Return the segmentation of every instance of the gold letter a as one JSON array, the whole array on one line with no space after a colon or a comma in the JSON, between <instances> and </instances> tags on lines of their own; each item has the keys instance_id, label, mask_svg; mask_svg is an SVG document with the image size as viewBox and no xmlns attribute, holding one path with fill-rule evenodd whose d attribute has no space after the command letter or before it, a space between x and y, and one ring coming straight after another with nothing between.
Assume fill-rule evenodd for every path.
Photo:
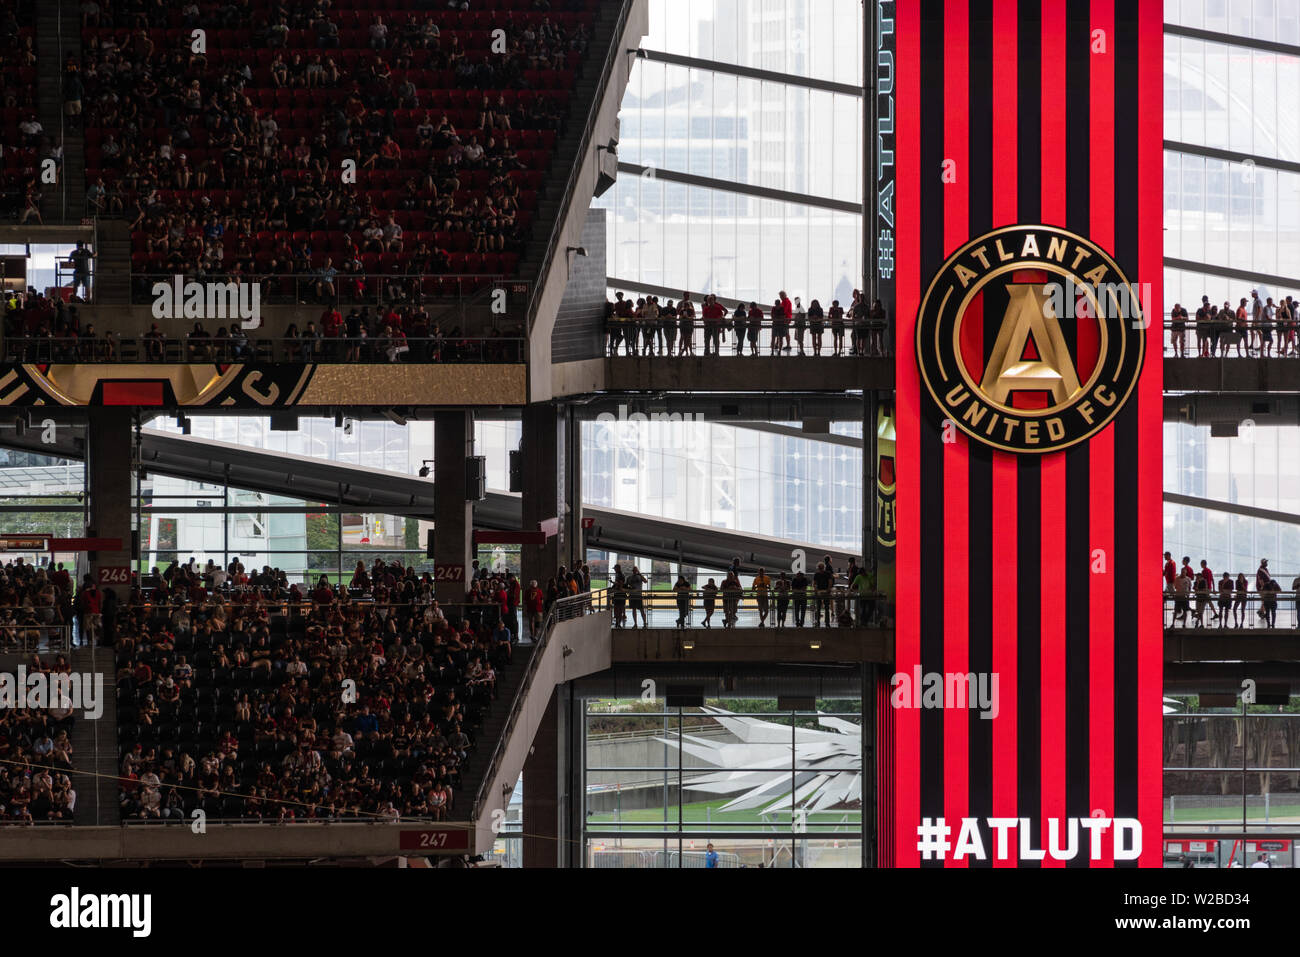
<instances>
[{"instance_id":1,"label":"gold letter a","mask_svg":"<svg viewBox=\"0 0 1300 957\"><path fill-rule=\"evenodd\" d=\"M1035 284L1008 284L1010 300L981 385L982 390L990 400L1004 405L1012 391L1046 391L1051 393L1055 404L1064 404L1080 391L1079 381L1052 304L1043 286ZM1025 358L1026 347L1032 337L1038 358Z\"/></svg>"}]
</instances>

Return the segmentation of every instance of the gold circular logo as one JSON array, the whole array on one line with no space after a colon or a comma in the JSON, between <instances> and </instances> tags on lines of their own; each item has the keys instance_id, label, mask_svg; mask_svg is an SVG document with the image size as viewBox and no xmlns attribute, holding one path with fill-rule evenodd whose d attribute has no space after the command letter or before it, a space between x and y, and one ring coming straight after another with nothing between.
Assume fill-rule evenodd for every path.
<instances>
[{"instance_id":1,"label":"gold circular logo","mask_svg":"<svg viewBox=\"0 0 1300 957\"><path fill-rule=\"evenodd\" d=\"M976 239L952 255L933 279L922 302L916 325L916 357L925 386L948 421L977 441L1011 453L1045 454L1086 441L1105 428L1128 402L1143 367L1147 338L1142 301L1119 267L1104 250L1084 238L1056 227L1023 225L1003 228Z\"/></svg>"}]
</instances>

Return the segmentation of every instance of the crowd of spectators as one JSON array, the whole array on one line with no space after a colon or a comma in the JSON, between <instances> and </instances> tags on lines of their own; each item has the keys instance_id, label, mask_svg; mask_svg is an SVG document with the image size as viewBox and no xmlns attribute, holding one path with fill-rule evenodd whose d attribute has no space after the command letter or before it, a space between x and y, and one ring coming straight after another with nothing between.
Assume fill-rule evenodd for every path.
<instances>
[{"instance_id":1,"label":"crowd of spectators","mask_svg":"<svg viewBox=\"0 0 1300 957\"><path fill-rule=\"evenodd\" d=\"M1164 590L1168 605L1172 605L1172 614L1166 625L1202 628L1212 625L1219 628L1239 628L1256 626L1250 615L1253 611L1259 627L1276 628L1279 604L1288 592L1268 568L1268 559L1262 559L1251 583L1244 572L1234 576L1226 570L1217 581L1207 561L1201 559L1198 570L1192 567L1190 557L1183 556L1181 566L1175 562L1172 553L1165 551L1163 568ZM1289 592L1296 601L1297 615L1295 626L1300 628L1300 574L1290 584Z\"/></svg>"},{"instance_id":2,"label":"crowd of spectators","mask_svg":"<svg viewBox=\"0 0 1300 957\"><path fill-rule=\"evenodd\" d=\"M320 579L314 588L289 582L282 571L268 567L248 572L236 558L227 566L177 565L142 577L114 625L121 755L121 803L124 819L181 820L200 808L211 818L262 821L425 818L442 820L454 810L458 785L475 749L474 733L496 694L498 675L511 663L513 636L494 594L469 608L442 609L436 600L431 576L377 559L369 569L359 561L347 587Z\"/></svg>"},{"instance_id":3,"label":"crowd of spectators","mask_svg":"<svg viewBox=\"0 0 1300 957\"><path fill-rule=\"evenodd\" d=\"M1289 295L1275 303L1272 297L1262 297L1257 290L1252 290L1249 298L1240 298L1235 306L1228 300L1220 306L1211 302L1209 296L1203 296L1200 306L1192 316L1181 303L1175 303L1170 312L1168 351L1175 358L1284 357L1300 357L1300 302ZM1189 333L1193 338L1194 353L1189 351Z\"/></svg>"},{"instance_id":4,"label":"crowd of spectators","mask_svg":"<svg viewBox=\"0 0 1300 957\"><path fill-rule=\"evenodd\" d=\"M70 738L75 721L72 708L57 704L44 708L19 707L0 709L0 824L34 824L40 822L72 822L78 795L70 779L73 769L73 748ZM60 653L51 664L34 654L26 664L28 674L72 673L69 661Z\"/></svg>"},{"instance_id":5,"label":"crowd of spectators","mask_svg":"<svg viewBox=\"0 0 1300 957\"><path fill-rule=\"evenodd\" d=\"M374 300L380 280L403 279L408 296L442 288L416 278L430 274L513 273L590 38L593 3L588 0L507 0L484 12L465 5L390 0L383 10L345 10L324 0L296 3L260 0L222 6L169 5L141 0L99 0L84 18L82 84L86 125L88 204L99 215L123 214L133 229L133 274L184 274L192 278L256 279L299 301L324 301L318 278L336 276L349 295ZM207 51L195 50L191 30L205 28Z\"/></svg>"},{"instance_id":6,"label":"crowd of spectators","mask_svg":"<svg viewBox=\"0 0 1300 957\"><path fill-rule=\"evenodd\" d=\"M5 80L0 86L0 219L41 223L41 161L50 157L60 166L62 157L59 141L45 130L38 117L37 49L35 27L34 0L0 0L0 69Z\"/></svg>"},{"instance_id":7,"label":"crowd of spectators","mask_svg":"<svg viewBox=\"0 0 1300 957\"><path fill-rule=\"evenodd\" d=\"M740 302L730 311L713 295L702 296L699 307L688 291L676 302L651 295L633 301L620 291L606 305L607 349L611 356L618 355L621 347L627 356L695 356L701 342L704 356L722 356L723 340L730 336L734 356L785 355L823 355L826 332L830 334L827 356L887 356L887 313L880 299L869 303L865 293L854 289L851 301L845 305L834 299L827 309L816 299L805 308L799 296L792 299L782 290L766 310L757 302Z\"/></svg>"},{"instance_id":8,"label":"crowd of spectators","mask_svg":"<svg viewBox=\"0 0 1300 957\"><path fill-rule=\"evenodd\" d=\"M136 338L124 338L112 329L98 330L92 322L82 326L77 305L30 290L24 293L7 291L4 300L4 331L7 361L46 362L237 362L241 361L395 363L522 362L522 329L495 328L468 336L458 324L445 331L423 306L353 307L346 316L335 306L326 307L320 318L301 327L292 322L277 339L251 338L238 321L210 330L199 320L184 334L166 334L156 322Z\"/></svg>"},{"instance_id":9,"label":"crowd of spectators","mask_svg":"<svg viewBox=\"0 0 1300 957\"><path fill-rule=\"evenodd\" d=\"M73 582L70 574L61 562L52 568L47 565L34 565L20 558L5 563L0 569L0 652L34 648L43 640L47 640L52 629L71 624L74 616Z\"/></svg>"}]
</instances>

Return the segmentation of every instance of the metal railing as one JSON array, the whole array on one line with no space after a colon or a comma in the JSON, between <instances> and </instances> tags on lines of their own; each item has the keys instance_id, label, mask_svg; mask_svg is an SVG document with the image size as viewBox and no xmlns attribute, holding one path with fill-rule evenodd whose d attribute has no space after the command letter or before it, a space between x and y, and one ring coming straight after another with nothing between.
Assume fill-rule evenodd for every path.
<instances>
[{"instance_id":1,"label":"metal railing","mask_svg":"<svg viewBox=\"0 0 1300 957\"><path fill-rule=\"evenodd\" d=\"M1163 604L1165 629L1221 630L1232 631L1265 629L1300 630L1300 593L1284 590L1266 593L1256 591L1232 592L1230 597L1221 597L1218 592L1182 595L1165 591ZM1265 615L1272 607L1272 624Z\"/></svg>"},{"instance_id":2,"label":"metal railing","mask_svg":"<svg viewBox=\"0 0 1300 957\"><path fill-rule=\"evenodd\" d=\"M542 627L536 638L528 663L486 767L472 808L471 821L478 822L488 798L490 788L503 760L506 747L518 722L547 645L558 623L579 618L586 614L602 611L602 591L593 591L557 600L545 616Z\"/></svg>"},{"instance_id":3,"label":"metal railing","mask_svg":"<svg viewBox=\"0 0 1300 957\"><path fill-rule=\"evenodd\" d=\"M185 337L6 337L4 344L4 361L30 363L137 363L154 364L267 362L315 364L522 364L527 345L524 339L499 337L475 338L321 337L234 339Z\"/></svg>"},{"instance_id":4,"label":"metal railing","mask_svg":"<svg viewBox=\"0 0 1300 957\"><path fill-rule=\"evenodd\" d=\"M1249 320L1243 329L1230 320L1215 320L1203 325L1191 317L1179 330L1169 320L1164 323L1164 355L1168 358L1300 358L1300 319L1286 324L1274 322L1263 324Z\"/></svg>"},{"instance_id":5,"label":"metal railing","mask_svg":"<svg viewBox=\"0 0 1300 957\"><path fill-rule=\"evenodd\" d=\"M318 271L303 273L213 273L198 275L188 271L181 273L184 283L256 286L259 305L340 305L373 306L455 302L467 304L488 290L499 288L525 293L531 288L530 283L495 273L441 273L373 272L351 273L340 270L331 278L326 278ZM177 271L159 273L133 272L131 278L131 302L137 305L153 304L158 298L157 286L165 284L173 297ZM408 253L403 255L403 263L410 261Z\"/></svg>"},{"instance_id":6,"label":"metal railing","mask_svg":"<svg viewBox=\"0 0 1300 957\"><path fill-rule=\"evenodd\" d=\"M879 627L886 595L879 593L858 593L839 585L829 591L817 591L811 587L802 592L745 588L712 592L692 587L688 592L643 590L639 596L608 590L597 597L599 610L613 610L613 628L640 627L695 629L702 628L820 627L823 622L829 627L860 628ZM696 613L704 613L697 621Z\"/></svg>"},{"instance_id":7,"label":"metal railing","mask_svg":"<svg viewBox=\"0 0 1300 957\"><path fill-rule=\"evenodd\" d=\"M0 625L0 653L21 653L25 654L38 653L68 653L72 647L72 626L68 624L55 624L23 623L25 624Z\"/></svg>"},{"instance_id":8,"label":"metal railing","mask_svg":"<svg viewBox=\"0 0 1300 957\"><path fill-rule=\"evenodd\" d=\"M556 208L557 212L544 248L542 263L536 274L540 282L546 282L555 259L559 253L567 211L575 197L583 164L591 149L602 98L609 85L617 58L631 52L623 49L622 40L635 0L621 0L621 5L610 42L595 88L596 92L585 116L582 120L582 133L575 160ZM534 296L529 308L527 330L531 334L540 304L541 296Z\"/></svg>"},{"instance_id":9,"label":"metal railing","mask_svg":"<svg viewBox=\"0 0 1300 957\"><path fill-rule=\"evenodd\" d=\"M360 611L383 610L388 611L411 610L414 614L421 615L434 605L449 620L480 615L499 616L501 610L497 601L452 603L436 602L396 602L377 599L369 595L351 597L344 603L334 599L328 602L319 602L310 597L299 602L278 598L263 598L255 604L225 600L229 596L210 593L202 603L190 600L146 601L142 603L119 605L118 618L129 617L142 610L151 615L170 615L181 609L203 621L211 618L211 611L220 608L231 617L251 609L264 610L271 616L309 618L319 610L354 609ZM521 615L521 609L515 608L512 614Z\"/></svg>"},{"instance_id":10,"label":"metal railing","mask_svg":"<svg viewBox=\"0 0 1300 957\"><path fill-rule=\"evenodd\" d=\"M605 348L609 357L674 357L715 355L719 357L819 355L823 357L890 357L893 353L893 338L887 323L876 321L863 328L855 328L852 322L846 321L840 338L840 349L836 352L836 338L829 322L823 322L821 332L817 333L807 327L801 334L794 323L763 321L758 325L756 337L751 338L749 325L739 334L731 320L720 321L715 330L709 331L698 316L690 322L690 331L683 330L680 319L638 320L607 320ZM774 349L773 344L780 333L779 346Z\"/></svg>"}]
</instances>

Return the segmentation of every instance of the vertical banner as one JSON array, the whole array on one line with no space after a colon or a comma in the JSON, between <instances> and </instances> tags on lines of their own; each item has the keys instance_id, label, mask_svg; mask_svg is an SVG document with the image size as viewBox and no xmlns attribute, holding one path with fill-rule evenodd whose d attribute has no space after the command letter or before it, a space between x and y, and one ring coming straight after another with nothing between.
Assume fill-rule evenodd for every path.
<instances>
[{"instance_id":1,"label":"vertical banner","mask_svg":"<svg viewBox=\"0 0 1300 957\"><path fill-rule=\"evenodd\" d=\"M879 858L897 866L998 867L1159 866L1161 859L1161 618L1159 590L1139 590L1139 569L1161 549L1162 4L1154 0L909 0L895 10L897 392L897 670L890 687L892 777L888 801L893 847Z\"/></svg>"}]
</instances>

